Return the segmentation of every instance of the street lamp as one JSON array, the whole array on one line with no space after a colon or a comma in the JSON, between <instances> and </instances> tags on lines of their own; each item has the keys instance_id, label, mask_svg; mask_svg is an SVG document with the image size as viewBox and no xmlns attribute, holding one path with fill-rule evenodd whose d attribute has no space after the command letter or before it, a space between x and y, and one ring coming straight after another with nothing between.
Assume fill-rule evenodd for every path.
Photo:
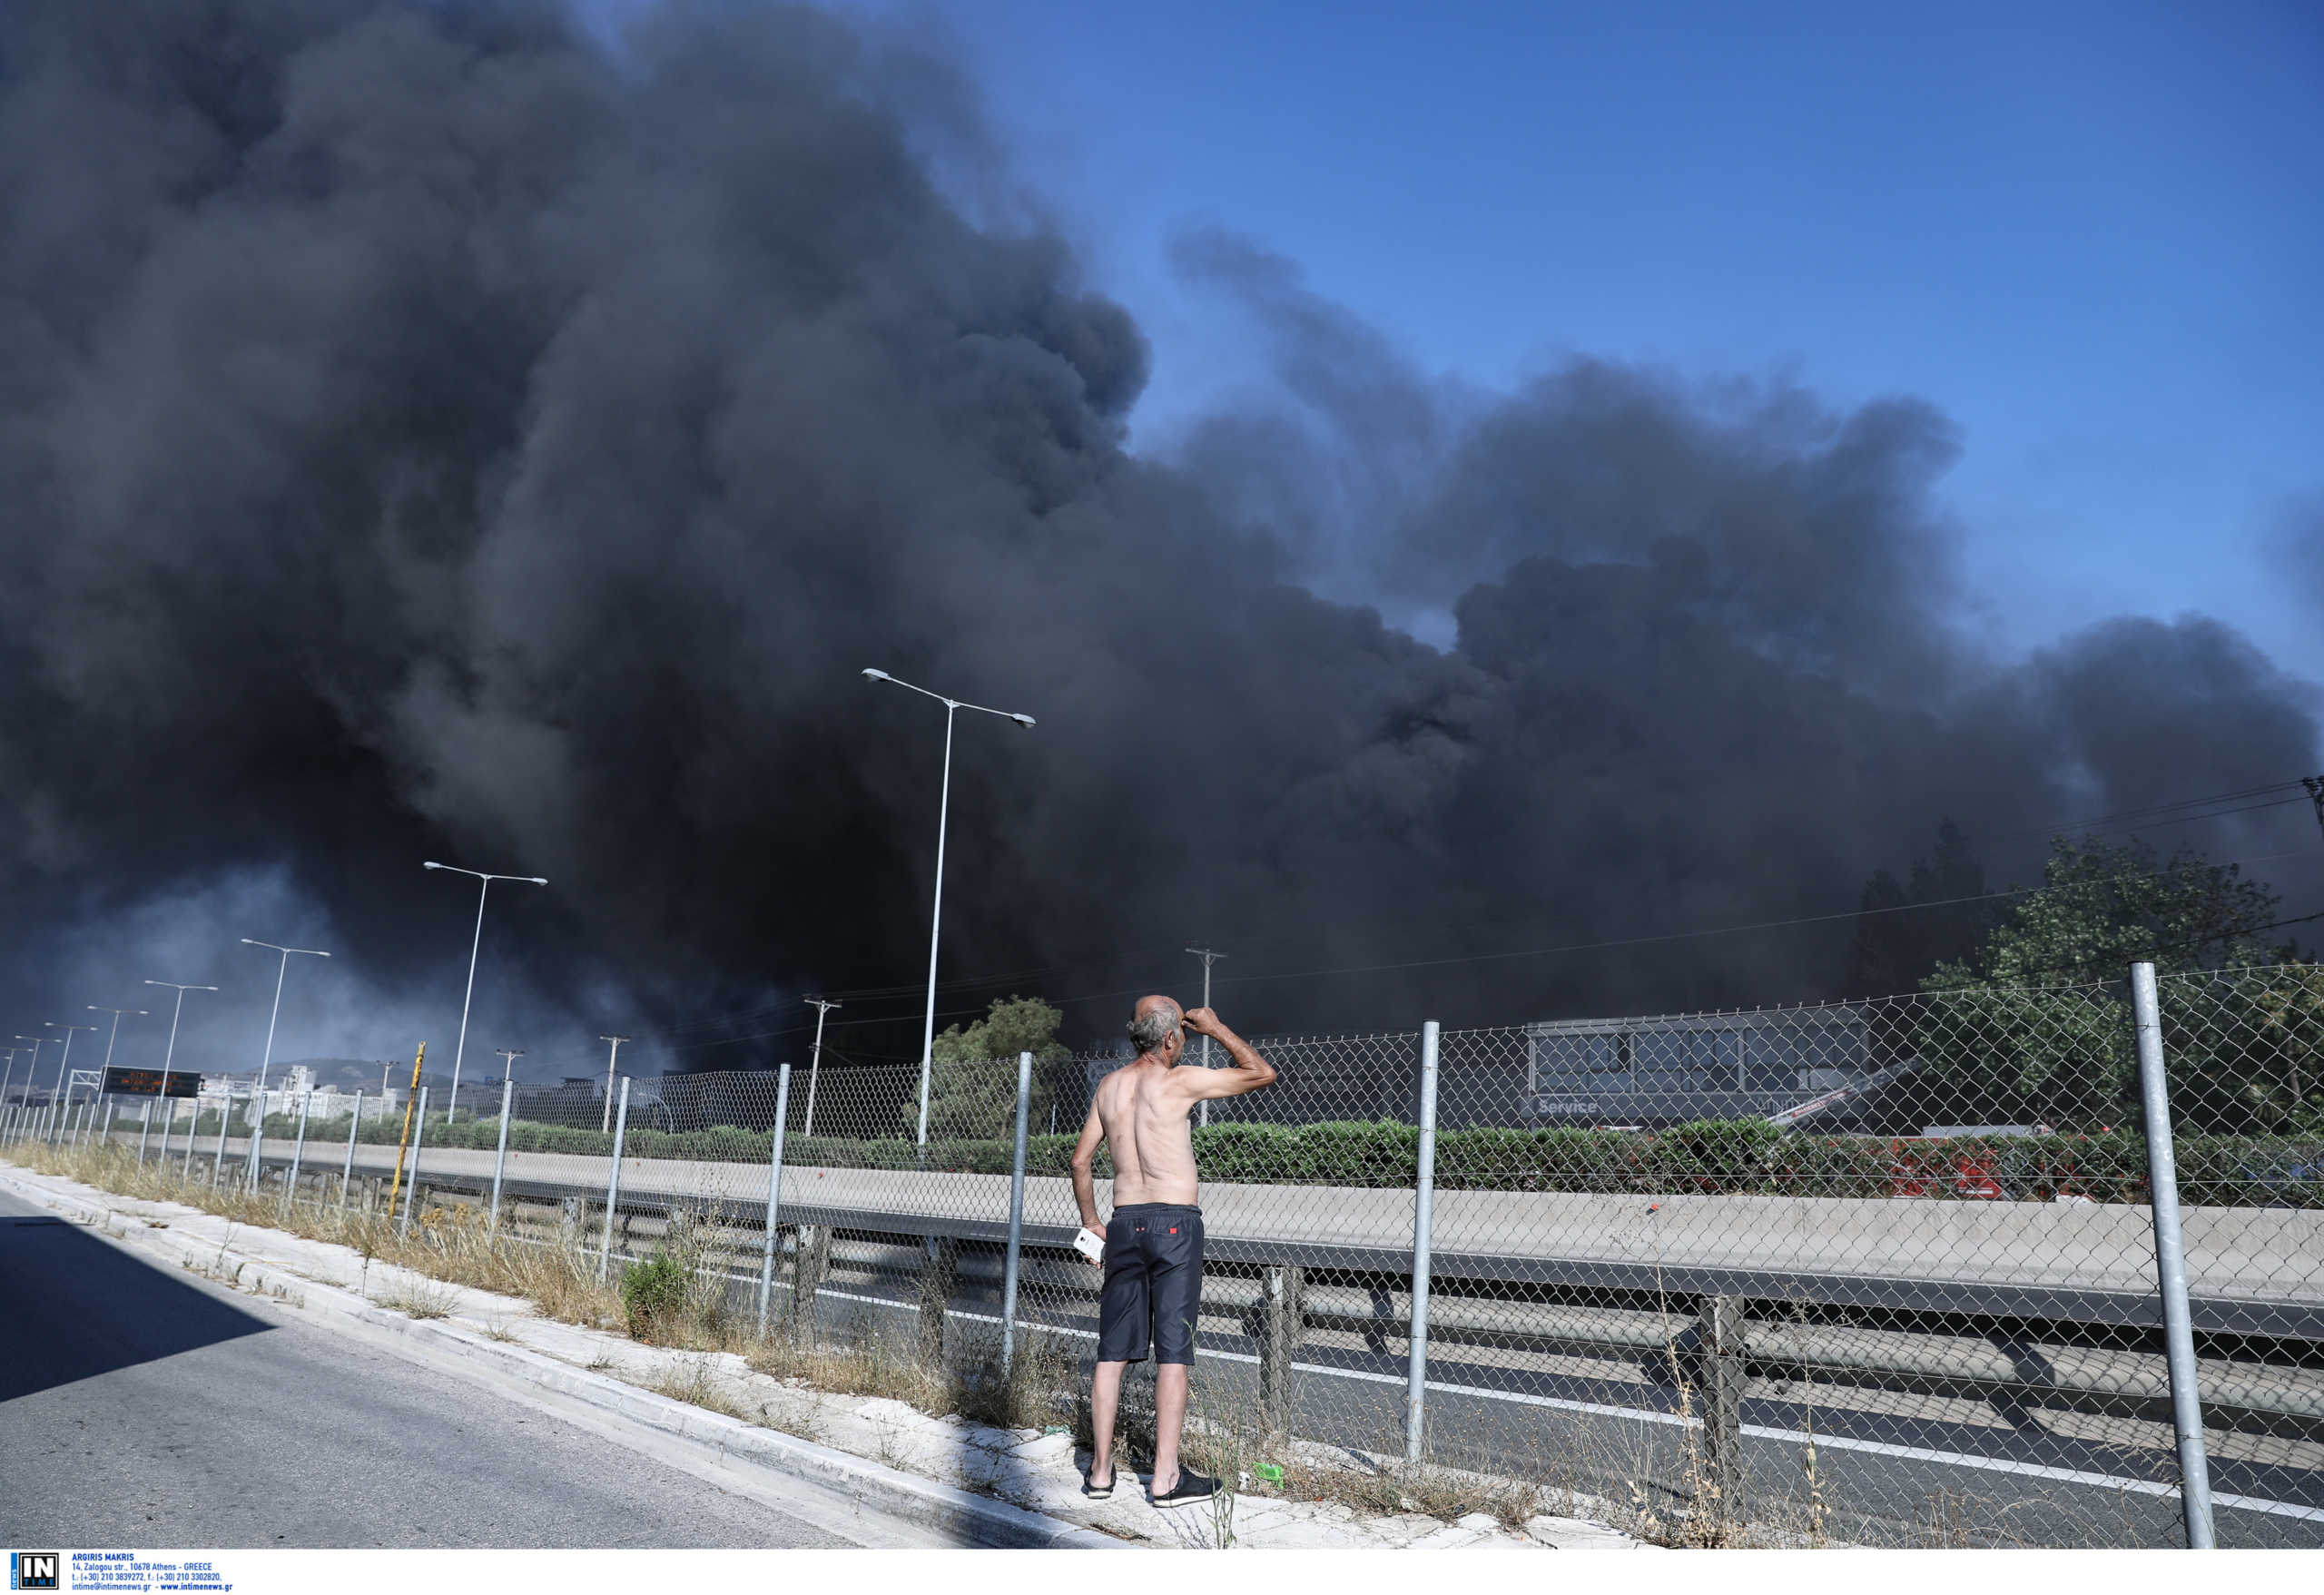
<instances>
[{"instance_id":1,"label":"street lamp","mask_svg":"<svg viewBox=\"0 0 2324 1595\"><path fill-rule=\"evenodd\" d=\"M37 1068L39 1049L46 1039L16 1034L13 1039L18 1041L32 1043L33 1058L28 1069L25 1088L26 1094L26 1104L29 1110L29 1092L34 1087Z\"/></svg>"},{"instance_id":2,"label":"street lamp","mask_svg":"<svg viewBox=\"0 0 2324 1595\"><path fill-rule=\"evenodd\" d=\"M94 1032L98 1027L66 1024L56 1021L44 1021L44 1027L63 1029L65 1033L56 1088L61 1092L64 1088L66 1070L69 1066L69 1052L73 1034L77 1031ZM54 1127L61 1120L61 1113L52 1119L52 1145L54 1137Z\"/></svg>"},{"instance_id":3,"label":"street lamp","mask_svg":"<svg viewBox=\"0 0 2324 1595\"><path fill-rule=\"evenodd\" d=\"M117 1039L119 1019L126 1012L147 1018L149 1010L103 1008L98 1005L86 1005L89 1011L105 1011L113 1015L109 1039L104 1068L108 1074ZM106 1130L108 1137L112 1127L109 1088L103 1084L107 1075L100 1074L100 1094L106 1103ZM146 1103L146 1114L150 1120L151 1099Z\"/></svg>"},{"instance_id":4,"label":"street lamp","mask_svg":"<svg viewBox=\"0 0 2324 1595\"><path fill-rule=\"evenodd\" d=\"M803 1136L813 1136L813 1119L824 1024L828 1010L842 1006L839 1002L820 997L803 999L818 1009L818 1019L811 1061L810 1086L807 1101Z\"/></svg>"},{"instance_id":5,"label":"street lamp","mask_svg":"<svg viewBox=\"0 0 2324 1595\"><path fill-rule=\"evenodd\" d=\"M220 989L213 986L184 984L147 980L142 983L175 990L177 994L173 1006L172 1020L162 1073L161 1094L164 1099L168 1099L168 1083L173 1058L174 1044L185 991L196 989L213 992Z\"/></svg>"},{"instance_id":6,"label":"street lamp","mask_svg":"<svg viewBox=\"0 0 2324 1595\"><path fill-rule=\"evenodd\" d=\"M442 870L473 876L480 881L478 910L471 955L471 960L450 1093L450 1105L447 1110L447 1126L450 1126L457 1109L457 1096L470 1005L486 899L489 885L494 880L506 880L547 886L549 882L544 878L487 873L428 861L423 866L429 871Z\"/></svg>"},{"instance_id":7,"label":"street lamp","mask_svg":"<svg viewBox=\"0 0 2324 1595\"><path fill-rule=\"evenodd\" d=\"M256 1088L256 1095L260 1103L260 1115L263 1117L263 1097L266 1077L271 1066L271 1049L275 1038L288 957L295 953L329 959L331 955L326 951L285 947L245 937L241 939L241 943L275 950L281 955L278 975L278 985L270 1020L270 1027Z\"/></svg>"},{"instance_id":8,"label":"street lamp","mask_svg":"<svg viewBox=\"0 0 2324 1595\"><path fill-rule=\"evenodd\" d=\"M923 1149L926 1144L932 1066L932 1043L935 1009L938 947L940 931L941 891L949 805L949 773L954 720L958 710L963 707L1009 719L1029 730L1037 722L1029 715L993 709L952 699L903 681L881 670L867 668L862 672L867 678L901 686L944 704L947 709L946 733L931 932L917 1141Z\"/></svg>"}]
</instances>

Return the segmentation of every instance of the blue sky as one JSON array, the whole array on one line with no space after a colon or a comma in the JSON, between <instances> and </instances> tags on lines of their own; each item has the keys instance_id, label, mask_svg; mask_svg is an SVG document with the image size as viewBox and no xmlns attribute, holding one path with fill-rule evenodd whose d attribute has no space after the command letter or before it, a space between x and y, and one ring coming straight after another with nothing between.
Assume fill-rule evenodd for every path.
<instances>
[{"instance_id":1,"label":"blue sky","mask_svg":"<svg viewBox=\"0 0 2324 1595\"><path fill-rule=\"evenodd\" d=\"M2111 613L2206 610L2239 625L2291 670L2324 681L2324 623L2285 588L2262 550L2292 500L2324 489L2324 10L2311 5L1825 6L1100 5L978 0L936 6L963 44L1025 182L1057 206L1102 284L1131 305L1157 343L1156 380L1138 418L1147 439L1250 377L1226 310L1182 293L1166 266L1168 239L1193 222L1227 225L1305 264L1312 285L1392 335L1425 368L1499 387L1570 351L1647 359L1697 375L1788 373L1841 403L1901 391L1933 399L1962 426L1965 453L1947 484L1972 586L1996 641L2016 649Z\"/></svg>"},{"instance_id":2,"label":"blue sky","mask_svg":"<svg viewBox=\"0 0 2324 1595\"><path fill-rule=\"evenodd\" d=\"M2293 673L2324 684L2324 620L2266 552L2299 503L2324 491L2324 8L2307 3L1744 6L1702 3L1502 6L1249 0L1232 5L1086 5L1059 0L846 0L842 8L953 42L978 80L1017 177L1080 244L1093 281L1133 310L1156 345L1155 379L1136 419L1140 446L1163 447L1184 420L1259 378L1233 310L1172 281L1167 246L1188 225L1221 224L1303 264L1311 286L1384 331L1424 370L1491 389L1574 353L1648 361L1695 377L1787 375L1840 405L1900 393L1931 399L1961 427L1965 454L1945 485L1978 628L2013 653L2112 614L2204 611L2233 623ZM580 0L601 17L646 8L654 0Z\"/></svg>"}]
</instances>

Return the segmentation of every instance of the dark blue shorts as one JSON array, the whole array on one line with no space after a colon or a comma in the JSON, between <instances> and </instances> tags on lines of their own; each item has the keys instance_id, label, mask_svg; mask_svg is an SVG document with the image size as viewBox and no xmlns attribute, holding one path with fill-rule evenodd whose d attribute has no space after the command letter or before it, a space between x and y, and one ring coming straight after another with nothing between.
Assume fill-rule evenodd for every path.
<instances>
[{"instance_id":1,"label":"dark blue shorts","mask_svg":"<svg viewBox=\"0 0 2324 1595\"><path fill-rule=\"evenodd\" d=\"M1191 1364L1200 1292L1203 1238L1202 1216L1197 1206L1137 1204L1115 1207L1108 1224L1097 1361L1136 1362L1147 1359L1150 1338L1157 1364Z\"/></svg>"}]
</instances>

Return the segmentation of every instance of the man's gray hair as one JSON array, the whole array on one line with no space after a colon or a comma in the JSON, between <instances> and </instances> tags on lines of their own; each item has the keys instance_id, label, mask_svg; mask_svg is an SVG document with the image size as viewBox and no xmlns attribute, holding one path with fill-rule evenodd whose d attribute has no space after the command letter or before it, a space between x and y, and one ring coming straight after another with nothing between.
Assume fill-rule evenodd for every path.
<instances>
[{"instance_id":1,"label":"man's gray hair","mask_svg":"<svg viewBox=\"0 0 2324 1595\"><path fill-rule=\"evenodd\" d=\"M1174 1003L1167 1008L1152 1009L1134 1017L1128 1026L1128 1035L1141 1054L1161 1050L1173 1036L1180 1034L1183 1017L1181 1009Z\"/></svg>"}]
</instances>

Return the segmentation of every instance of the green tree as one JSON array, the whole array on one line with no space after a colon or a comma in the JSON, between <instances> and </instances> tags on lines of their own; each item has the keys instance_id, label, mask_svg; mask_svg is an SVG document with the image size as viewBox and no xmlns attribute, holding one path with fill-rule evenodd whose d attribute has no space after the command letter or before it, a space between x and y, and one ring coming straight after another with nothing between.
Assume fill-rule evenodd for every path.
<instances>
[{"instance_id":1,"label":"green tree","mask_svg":"<svg viewBox=\"0 0 2324 1595\"><path fill-rule=\"evenodd\" d=\"M2132 960L2152 960L2160 971L2206 970L2284 961L2293 950L2261 939L2277 917L2279 897L2261 882L2243 879L2239 865L2215 865L2186 848L2162 861L2151 845L2135 840L2113 847L2091 838L2079 844L2053 838L2042 888L2024 897L1968 958L1941 964L1923 985L1932 990L1988 986L2059 986L2118 981Z\"/></svg>"},{"instance_id":2,"label":"green tree","mask_svg":"<svg viewBox=\"0 0 2324 1595\"><path fill-rule=\"evenodd\" d=\"M1056 1064L1071 1058L1070 1050L1056 1039L1063 1014L1040 999L1012 996L993 1000L986 1016L966 1027L952 1025L933 1038L928 1131L931 1139L986 1138L1012 1136L1018 1055L1032 1051L1037 1066ZM1032 1120L1043 1124L1051 1093L1048 1068L1037 1067L1032 1077ZM917 1130L918 1104L915 1098L906 1108L911 1129Z\"/></svg>"},{"instance_id":3,"label":"green tree","mask_svg":"<svg viewBox=\"0 0 2324 1595\"><path fill-rule=\"evenodd\" d=\"M1917 1011L1915 1048L1954 1097L1953 1110L1974 1117L2036 1117L2082 1128L2133 1118L2137 1100L2134 1052L2122 983L2132 960L2152 960L2160 973L2183 975L2284 964L2295 950L2266 941L2280 900L2268 887L2184 848L2164 860L2147 843L2072 842L2054 838L2041 888L2023 897L1968 957L1939 964L1922 987L1949 996ZM2217 1122L2226 1103L2253 1105L2252 1082L2280 1072L2253 1040L2264 1019L2237 989L2240 976L2169 982L2164 1008L2174 1090L2205 1120ZM2287 1000L2271 1033L2294 1047L2306 1046L2307 1025L2298 1000Z\"/></svg>"}]
</instances>

